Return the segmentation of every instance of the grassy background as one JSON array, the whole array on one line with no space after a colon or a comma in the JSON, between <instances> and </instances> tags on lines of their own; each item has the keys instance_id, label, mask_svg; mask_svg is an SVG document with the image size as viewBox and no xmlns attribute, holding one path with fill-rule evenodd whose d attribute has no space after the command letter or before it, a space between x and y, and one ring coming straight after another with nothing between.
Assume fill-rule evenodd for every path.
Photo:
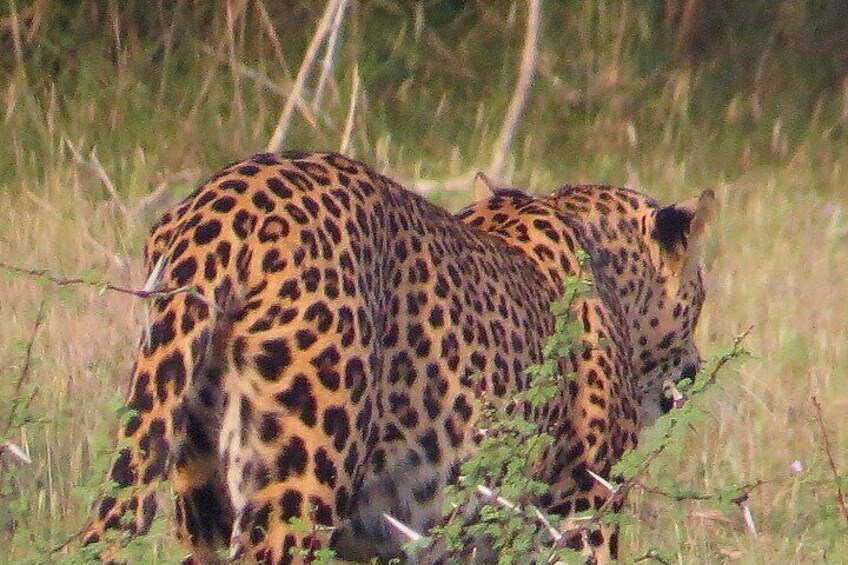
<instances>
[{"instance_id":1,"label":"grassy background","mask_svg":"<svg viewBox=\"0 0 848 565\"><path fill-rule=\"evenodd\" d=\"M715 188L720 202L705 254L709 295L698 333L704 354L716 352L752 323L748 346L755 355L703 399L705 418L686 432L682 450L659 461L651 473L711 499L678 501L640 490L628 504L636 520L625 529L624 554L636 559L654 549L673 563L848 563L848 525L835 504L836 490L810 397L820 398L843 488L848 467L848 344L846 172L844 160L848 146L848 26L838 2L752 1L732 7L718 0L576 2L544 4L537 74L523 119L513 141L505 175L516 184L541 193L575 180L635 185L665 201L685 198L708 186ZM139 288L145 279L138 259L147 228L156 213L224 163L265 148L323 6L305 2L221 1L214 3L17 0L0 10L0 261ZM350 152L410 186L459 177L487 166L514 84L524 34L525 2L360 1L346 13L327 90L311 121L296 111L285 147L328 150L339 147L356 70L361 80ZM0 279L0 437L24 448L34 462L21 466L6 452L0 460L0 563L47 563L61 558L47 552L81 527L109 446L139 327L140 303L128 296L75 287L63 288L3 272ZM173 563L178 555L163 519L139 550L139 562ZM739 509L728 500L759 479L749 499L760 537L745 534ZM92 149L117 192L112 196L95 170L76 161L67 141L87 160ZM454 209L470 197L466 191L435 191L429 197ZM803 463L802 475L789 473L794 460ZM314 80L303 95L311 108ZM32 339L40 304L45 314Z\"/></svg>"}]
</instances>

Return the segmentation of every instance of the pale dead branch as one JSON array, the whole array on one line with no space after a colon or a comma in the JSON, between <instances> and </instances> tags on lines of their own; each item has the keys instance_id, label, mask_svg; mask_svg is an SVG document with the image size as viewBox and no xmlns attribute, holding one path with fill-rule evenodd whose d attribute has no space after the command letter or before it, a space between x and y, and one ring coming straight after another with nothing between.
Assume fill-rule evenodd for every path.
<instances>
[{"instance_id":1,"label":"pale dead branch","mask_svg":"<svg viewBox=\"0 0 848 565\"><path fill-rule=\"evenodd\" d=\"M339 0L334 17L330 34L325 49L325 54L322 65L321 73L317 82L312 103L312 110L315 114L319 113L325 87L333 67L337 42L347 5L347 0Z\"/></svg>"},{"instance_id":2,"label":"pale dead branch","mask_svg":"<svg viewBox=\"0 0 848 565\"><path fill-rule=\"evenodd\" d=\"M525 107L535 70L538 46L538 37L540 14L540 0L529 0L529 7L524 45L517 83L493 153L492 159L488 168L488 172L496 177L501 175L507 150L511 142Z\"/></svg>"},{"instance_id":3,"label":"pale dead branch","mask_svg":"<svg viewBox=\"0 0 848 565\"><path fill-rule=\"evenodd\" d=\"M272 152L279 151L282 145L289 126L292 114L297 101L300 100L311 68L322 44L327 36L341 0L329 0L315 32L305 54L291 91L267 147L267 151Z\"/></svg>"},{"instance_id":4,"label":"pale dead branch","mask_svg":"<svg viewBox=\"0 0 848 565\"><path fill-rule=\"evenodd\" d=\"M359 78L358 65L355 65L353 70L352 89L345 127L340 145L340 153L347 153L349 148L351 135L353 131L354 121L356 111L357 101L359 94Z\"/></svg>"}]
</instances>

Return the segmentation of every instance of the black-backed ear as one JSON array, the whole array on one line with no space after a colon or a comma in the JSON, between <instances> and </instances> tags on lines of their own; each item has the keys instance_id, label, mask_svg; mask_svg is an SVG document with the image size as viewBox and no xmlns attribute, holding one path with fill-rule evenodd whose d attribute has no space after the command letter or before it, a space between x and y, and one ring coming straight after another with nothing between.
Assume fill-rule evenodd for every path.
<instances>
[{"instance_id":1,"label":"black-backed ear","mask_svg":"<svg viewBox=\"0 0 848 565\"><path fill-rule=\"evenodd\" d=\"M664 207L657 211L651 236L657 241L665 252L671 254L679 253L689 247L690 241L699 237L703 232L711 214L715 197L713 191L708 189L703 192L700 196Z\"/></svg>"}]
</instances>

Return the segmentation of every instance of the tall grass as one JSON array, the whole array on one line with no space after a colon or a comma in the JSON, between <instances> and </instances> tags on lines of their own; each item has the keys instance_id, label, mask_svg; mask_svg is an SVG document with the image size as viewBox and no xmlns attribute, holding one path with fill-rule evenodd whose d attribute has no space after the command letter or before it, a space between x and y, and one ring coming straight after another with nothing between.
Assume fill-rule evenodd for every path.
<instances>
[{"instance_id":1,"label":"tall grass","mask_svg":"<svg viewBox=\"0 0 848 565\"><path fill-rule=\"evenodd\" d=\"M712 499L675 501L647 491L636 492L629 505L639 519L625 529L624 554L637 557L659 548L672 563L839 562L848 552L848 528L834 504L835 486L821 446L822 433L810 397L820 398L837 465L848 470L848 413L847 264L842 258L848 245L845 150L848 91L838 82L818 96L804 90L804 75L792 83L791 74L804 66L763 31L744 36L727 28L700 58L667 47L654 3L592 1L545 5L537 78L507 164L513 182L542 193L564 182L587 181L636 185L666 201L686 197L707 186L716 187L720 203L706 250L708 300L698 332L707 355L753 323L748 345L755 355L705 399L706 418L687 433L682 453L663 461L654 471ZM212 9L190 3L55 3L9 3L0 16L0 42L12 46L0 65L0 148L0 260L70 276L89 272L123 285L141 287L140 249L151 217L220 165L265 147L322 6L230 1ZM523 37L524 3L467 6L451 2L397 3L357 2L346 16L331 79L313 125L297 111L286 145L301 148L337 148L346 122L355 65L362 79L350 152L413 186L421 180L452 178L486 165L511 93ZM109 443L139 330L140 304L130 296L64 287L0 272L0 423L17 407L0 439L22 447L32 459L30 466L0 455L0 563L51 562L49 551L83 525L92 490ZM738 507L719 495L765 480L749 492L759 537L744 532ZM147 554L148 562L172 562L178 552L163 526ZM87 158L92 148L119 196L111 195ZM470 197L462 191L429 195L452 208ZM17 393L29 340L32 344L31 364ZM792 12L800 3L784 2L785 18L813 17ZM31 339L37 312L44 301L44 321ZM789 471L795 459L804 466L800 476ZM74 158L67 141L78 149L84 165ZM162 198L145 199L159 186Z\"/></svg>"}]
</instances>

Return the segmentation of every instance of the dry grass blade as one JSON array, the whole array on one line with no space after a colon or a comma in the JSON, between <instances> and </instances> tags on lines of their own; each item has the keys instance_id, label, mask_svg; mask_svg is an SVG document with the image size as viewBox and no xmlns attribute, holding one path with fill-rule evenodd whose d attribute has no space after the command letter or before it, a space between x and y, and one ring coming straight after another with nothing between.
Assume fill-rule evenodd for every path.
<instances>
[{"instance_id":1,"label":"dry grass blade","mask_svg":"<svg viewBox=\"0 0 848 565\"><path fill-rule=\"evenodd\" d=\"M229 67L243 77L253 81L256 85L281 98L286 98L291 92L279 85L263 74L235 60L226 61L220 53L208 45L200 43L199 47L201 51L213 57L220 65L229 65ZM305 103L298 97L295 101L296 107L302 116L312 128L317 128L318 124L313 113Z\"/></svg>"},{"instance_id":2,"label":"dry grass blade","mask_svg":"<svg viewBox=\"0 0 848 565\"><path fill-rule=\"evenodd\" d=\"M526 103L535 70L538 47L538 35L540 15L540 0L530 0L524 46L517 83L493 153L492 160L487 171L493 176L497 177L501 176L505 155L514 135Z\"/></svg>"},{"instance_id":3,"label":"dry grass blade","mask_svg":"<svg viewBox=\"0 0 848 565\"><path fill-rule=\"evenodd\" d=\"M83 158L77 149L69 139L65 137L64 141L66 145L71 153L74 160L79 166L86 168L94 172L106 189L115 204L121 213L127 225L133 225L134 221L133 215L127 207L122 201L113 183L97 158L96 149L92 149L87 160Z\"/></svg>"},{"instance_id":4,"label":"dry grass blade","mask_svg":"<svg viewBox=\"0 0 848 565\"><path fill-rule=\"evenodd\" d=\"M279 151L284 141L295 105L301 100L302 93L311 68L320 48L327 36L341 0L329 0L315 32L305 54L288 99L279 118L266 150L272 152Z\"/></svg>"}]
</instances>

